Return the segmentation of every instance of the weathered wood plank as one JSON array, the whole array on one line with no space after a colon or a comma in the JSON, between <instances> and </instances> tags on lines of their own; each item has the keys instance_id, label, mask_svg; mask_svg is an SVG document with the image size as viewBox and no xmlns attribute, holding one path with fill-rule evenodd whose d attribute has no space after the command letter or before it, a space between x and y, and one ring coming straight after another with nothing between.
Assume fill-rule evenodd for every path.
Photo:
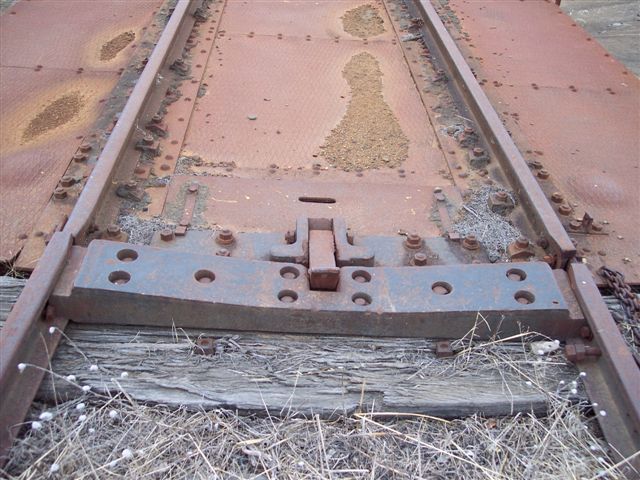
<instances>
[{"instance_id":1,"label":"weathered wood plank","mask_svg":"<svg viewBox=\"0 0 640 480\"><path fill-rule=\"evenodd\" d=\"M339 337L313 337L243 333L190 331L150 328L79 325L71 324L53 359L52 369L58 376L47 376L38 394L38 399L50 402L56 397L67 399L86 395L80 387L88 384L95 393L113 395L123 391L137 401L152 402L195 409L231 408L249 412L269 412L273 414L318 414L325 416L362 409L389 412L417 412L446 417L475 414L506 415L521 411L545 411L549 398L548 392L555 393L561 379L568 385L579 376L560 354L553 354L552 361L542 360L520 344L485 346L468 355L463 354L453 359L436 359L433 344L430 340ZM207 356L194 352L194 343L202 333L216 338L216 354ZM76 381L64 380L67 375L75 375Z\"/></svg>"}]
</instances>

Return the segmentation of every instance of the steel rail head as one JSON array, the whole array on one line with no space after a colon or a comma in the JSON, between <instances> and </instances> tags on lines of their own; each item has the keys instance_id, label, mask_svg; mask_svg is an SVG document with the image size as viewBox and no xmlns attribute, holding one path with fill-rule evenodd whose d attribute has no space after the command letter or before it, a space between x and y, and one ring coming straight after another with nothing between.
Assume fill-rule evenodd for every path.
<instances>
[{"instance_id":1,"label":"steel rail head","mask_svg":"<svg viewBox=\"0 0 640 480\"><path fill-rule=\"evenodd\" d=\"M577 299L588 323L595 342L601 353L599 357L578 362L580 369L587 373L585 382L590 398L594 402L594 408L603 431L608 441L622 458L628 457L640 450L640 371L614 320L608 310L587 266L581 263L571 263L568 267L569 276ZM640 457L636 457L627 467L630 469L628 478L638 478L640 470Z\"/></svg>"},{"instance_id":2,"label":"steel rail head","mask_svg":"<svg viewBox=\"0 0 640 480\"><path fill-rule=\"evenodd\" d=\"M174 10L163 32L135 86L90 176L71 213L64 230L71 233L74 238L81 236L89 226L98 208L101 201L109 187L117 165L127 148L128 142L136 128L139 119L143 112L145 103L150 94L160 70L164 64L183 23L196 0L178 0Z\"/></svg>"},{"instance_id":3,"label":"steel rail head","mask_svg":"<svg viewBox=\"0 0 640 480\"><path fill-rule=\"evenodd\" d=\"M65 266L72 243L72 236L67 232L57 232L53 236L42 258L35 269L9 315L7 320L0 333L0 391L2 395L0 406L0 467L5 461L7 452L18 429L14 427L22 422L28 410L42 378L50 357L59 339L66 322L58 319L50 311L43 320L43 311L58 279Z\"/></svg>"},{"instance_id":4,"label":"steel rail head","mask_svg":"<svg viewBox=\"0 0 640 480\"><path fill-rule=\"evenodd\" d=\"M575 256L576 250L567 233L531 172L517 147L513 141L488 98L477 81L467 62L442 22L430 0L417 0L418 9L423 18L425 26L435 41L440 56L450 71L460 94L468 105L479 124L491 147L497 154L505 173L525 206L538 233L544 235L557 255L556 267L564 268L569 260Z\"/></svg>"}]
</instances>

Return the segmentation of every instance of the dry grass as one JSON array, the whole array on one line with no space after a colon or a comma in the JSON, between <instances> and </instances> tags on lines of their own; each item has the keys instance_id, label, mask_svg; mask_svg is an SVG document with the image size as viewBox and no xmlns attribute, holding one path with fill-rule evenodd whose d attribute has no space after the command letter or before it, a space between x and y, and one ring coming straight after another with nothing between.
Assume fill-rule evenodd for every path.
<instances>
[{"instance_id":1,"label":"dry grass","mask_svg":"<svg viewBox=\"0 0 640 480\"><path fill-rule=\"evenodd\" d=\"M35 405L25 433L14 448L6 470L9 478L175 478L179 479L292 478L461 478L468 479L623 478L608 455L606 443L600 438L596 419L590 415L591 405L576 403L570 391L579 388L580 375L575 382L561 383L555 391L547 393L550 406L546 416L522 414L506 418L484 418L476 416L455 420L447 420L419 414L364 412L332 419L259 416L244 416L229 410L191 411L139 404L123 391L114 398L87 391L84 397L55 406ZM508 345L498 342L479 343L462 340L457 345L462 350L451 364L452 370L465 369L471 365L500 363L506 373L518 372L536 386L536 377L526 365L515 361L509 352L523 351L528 334L513 337ZM51 413L52 419L38 420L43 411Z\"/></svg>"}]
</instances>

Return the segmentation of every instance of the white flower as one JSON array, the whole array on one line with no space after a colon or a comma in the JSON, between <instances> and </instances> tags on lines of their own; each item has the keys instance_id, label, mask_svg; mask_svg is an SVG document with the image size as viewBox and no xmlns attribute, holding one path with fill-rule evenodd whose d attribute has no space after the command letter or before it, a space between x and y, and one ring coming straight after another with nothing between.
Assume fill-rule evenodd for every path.
<instances>
[{"instance_id":1,"label":"white flower","mask_svg":"<svg viewBox=\"0 0 640 480\"><path fill-rule=\"evenodd\" d=\"M90 433L95 433L95 428L89 428L88 431Z\"/></svg>"},{"instance_id":2,"label":"white flower","mask_svg":"<svg viewBox=\"0 0 640 480\"><path fill-rule=\"evenodd\" d=\"M80 403L75 406L75 409L79 411L83 411L84 410L86 406L85 403Z\"/></svg>"},{"instance_id":3,"label":"white flower","mask_svg":"<svg viewBox=\"0 0 640 480\"><path fill-rule=\"evenodd\" d=\"M577 389L572 389L570 390L571 394L575 395L576 393L577 395Z\"/></svg>"},{"instance_id":4,"label":"white flower","mask_svg":"<svg viewBox=\"0 0 640 480\"><path fill-rule=\"evenodd\" d=\"M597 461L600 463L604 463L602 464L606 463L605 459L602 457L597 457Z\"/></svg>"},{"instance_id":5,"label":"white flower","mask_svg":"<svg viewBox=\"0 0 640 480\"><path fill-rule=\"evenodd\" d=\"M24 363L19 363L18 366L17 365L19 371L22 372L26 369L27 365Z\"/></svg>"},{"instance_id":6,"label":"white flower","mask_svg":"<svg viewBox=\"0 0 640 480\"><path fill-rule=\"evenodd\" d=\"M87 419L87 415L83 414L78 417L78 421L83 422Z\"/></svg>"},{"instance_id":7,"label":"white flower","mask_svg":"<svg viewBox=\"0 0 640 480\"><path fill-rule=\"evenodd\" d=\"M121 373L120 376L122 378L127 378L129 376L128 372L125 371Z\"/></svg>"},{"instance_id":8,"label":"white flower","mask_svg":"<svg viewBox=\"0 0 640 480\"><path fill-rule=\"evenodd\" d=\"M46 412L41 413L39 417L40 420L45 421L51 420L53 418L53 414L45 411Z\"/></svg>"},{"instance_id":9,"label":"white flower","mask_svg":"<svg viewBox=\"0 0 640 480\"><path fill-rule=\"evenodd\" d=\"M50 467L50 471L51 473L55 473L59 471L60 467L59 464L55 463L53 463Z\"/></svg>"},{"instance_id":10,"label":"white flower","mask_svg":"<svg viewBox=\"0 0 640 480\"><path fill-rule=\"evenodd\" d=\"M56 330L56 327L52 326L51 328L50 326L48 330L49 334L54 334Z\"/></svg>"},{"instance_id":11,"label":"white flower","mask_svg":"<svg viewBox=\"0 0 640 480\"><path fill-rule=\"evenodd\" d=\"M122 452L122 458L126 459L130 459L134 456L132 451L129 449L124 449Z\"/></svg>"},{"instance_id":12,"label":"white flower","mask_svg":"<svg viewBox=\"0 0 640 480\"><path fill-rule=\"evenodd\" d=\"M118 412L115 410L110 410L108 414L108 416L112 419L114 419L118 417Z\"/></svg>"},{"instance_id":13,"label":"white flower","mask_svg":"<svg viewBox=\"0 0 640 480\"><path fill-rule=\"evenodd\" d=\"M565 381L564 380L560 380L559 383L560 385L564 385L565 383Z\"/></svg>"},{"instance_id":14,"label":"white flower","mask_svg":"<svg viewBox=\"0 0 640 480\"><path fill-rule=\"evenodd\" d=\"M66 380L70 382L75 382L76 380L76 376L74 375L69 375L65 377Z\"/></svg>"},{"instance_id":15,"label":"white flower","mask_svg":"<svg viewBox=\"0 0 640 480\"><path fill-rule=\"evenodd\" d=\"M591 451L596 451L600 448L598 446L594 444L595 445L591 445L590 448Z\"/></svg>"},{"instance_id":16,"label":"white flower","mask_svg":"<svg viewBox=\"0 0 640 480\"><path fill-rule=\"evenodd\" d=\"M597 402L593 402L592 404L592 408L593 406L594 408L598 406L599 404Z\"/></svg>"},{"instance_id":17,"label":"white flower","mask_svg":"<svg viewBox=\"0 0 640 480\"><path fill-rule=\"evenodd\" d=\"M31 425L31 428L34 430L40 430L42 427L42 423L37 421L33 421Z\"/></svg>"},{"instance_id":18,"label":"white flower","mask_svg":"<svg viewBox=\"0 0 640 480\"><path fill-rule=\"evenodd\" d=\"M544 350L540 349L535 352L539 355L544 355L545 351L544 353Z\"/></svg>"},{"instance_id":19,"label":"white flower","mask_svg":"<svg viewBox=\"0 0 640 480\"><path fill-rule=\"evenodd\" d=\"M571 383L572 387L575 387L573 388L577 387L577 381L572 381Z\"/></svg>"},{"instance_id":20,"label":"white flower","mask_svg":"<svg viewBox=\"0 0 640 480\"><path fill-rule=\"evenodd\" d=\"M533 384L531 383L533 382L529 381L524 382L526 383L526 385L530 386Z\"/></svg>"},{"instance_id":21,"label":"white flower","mask_svg":"<svg viewBox=\"0 0 640 480\"><path fill-rule=\"evenodd\" d=\"M96 364L92 364L89 368L90 371L98 371L98 366Z\"/></svg>"},{"instance_id":22,"label":"white flower","mask_svg":"<svg viewBox=\"0 0 640 480\"><path fill-rule=\"evenodd\" d=\"M83 385L85 386L82 386L82 390L85 392L89 392L91 390L91 386L87 385Z\"/></svg>"},{"instance_id":23,"label":"white flower","mask_svg":"<svg viewBox=\"0 0 640 480\"><path fill-rule=\"evenodd\" d=\"M585 372L580 372L579 376L582 377L586 377L587 375L587 373Z\"/></svg>"},{"instance_id":24,"label":"white flower","mask_svg":"<svg viewBox=\"0 0 640 480\"><path fill-rule=\"evenodd\" d=\"M599 412L600 416L604 417L605 415L606 417L607 413L605 410L600 410Z\"/></svg>"},{"instance_id":25,"label":"white flower","mask_svg":"<svg viewBox=\"0 0 640 480\"><path fill-rule=\"evenodd\" d=\"M116 460L109 462L109 467L113 468L117 466L117 462Z\"/></svg>"}]
</instances>

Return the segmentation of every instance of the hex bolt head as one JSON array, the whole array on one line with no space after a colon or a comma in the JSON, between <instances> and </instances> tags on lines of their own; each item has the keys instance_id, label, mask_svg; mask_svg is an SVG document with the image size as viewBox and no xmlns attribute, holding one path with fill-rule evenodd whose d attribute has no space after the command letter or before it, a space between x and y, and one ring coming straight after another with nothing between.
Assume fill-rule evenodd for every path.
<instances>
[{"instance_id":1,"label":"hex bolt head","mask_svg":"<svg viewBox=\"0 0 640 480\"><path fill-rule=\"evenodd\" d=\"M65 199L67 196L67 192L65 188L61 187L57 187L56 189L55 187L53 194L55 199Z\"/></svg>"},{"instance_id":2,"label":"hex bolt head","mask_svg":"<svg viewBox=\"0 0 640 480\"><path fill-rule=\"evenodd\" d=\"M207 337L199 337L196 341L194 348L194 352L203 355L215 355L215 343L213 338Z\"/></svg>"},{"instance_id":3,"label":"hex bolt head","mask_svg":"<svg viewBox=\"0 0 640 480\"><path fill-rule=\"evenodd\" d=\"M570 229L573 230L580 230L582 226L582 222L579 220L572 220L569 224Z\"/></svg>"},{"instance_id":4,"label":"hex bolt head","mask_svg":"<svg viewBox=\"0 0 640 480\"><path fill-rule=\"evenodd\" d=\"M60 185L64 187L69 187L75 184L75 178L71 176L67 175L66 175L62 177L60 181Z\"/></svg>"},{"instance_id":5,"label":"hex bolt head","mask_svg":"<svg viewBox=\"0 0 640 480\"><path fill-rule=\"evenodd\" d=\"M88 157L86 154L79 152L75 154L74 153L73 158L74 162L80 163L86 161Z\"/></svg>"},{"instance_id":6,"label":"hex bolt head","mask_svg":"<svg viewBox=\"0 0 640 480\"><path fill-rule=\"evenodd\" d=\"M161 230L160 235L161 240L166 241L172 241L175 237L173 230L172 230L168 228Z\"/></svg>"},{"instance_id":7,"label":"hex bolt head","mask_svg":"<svg viewBox=\"0 0 640 480\"><path fill-rule=\"evenodd\" d=\"M154 141L154 137L152 135L148 134L142 138L144 144L148 145L152 145Z\"/></svg>"},{"instance_id":8,"label":"hex bolt head","mask_svg":"<svg viewBox=\"0 0 640 480\"><path fill-rule=\"evenodd\" d=\"M195 183L190 185L189 185L188 189L189 193L194 193L198 192L199 188L199 185Z\"/></svg>"},{"instance_id":9,"label":"hex bolt head","mask_svg":"<svg viewBox=\"0 0 640 480\"><path fill-rule=\"evenodd\" d=\"M221 248L217 250L215 254L217 256L229 257L231 253L228 249L224 248Z\"/></svg>"},{"instance_id":10,"label":"hex bolt head","mask_svg":"<svg viewBox=\"0 0 640 480\"><path fill-rule=\"evenodd\" d=\"M82 143L79 148L80 151L83 152L87 152L92 150L92 148L91 144L87 143Z\"/></svg>"},{"instance_id":11,"label":"hex bolt head","mask_svg":"<svg viewBox=\"0 0 640 480\"><path fill-rule=\"evenodd\" d=\"M474 133L474 129L472 127L468 127L468 126L464 128L464 133L468 135L469 135Z\"/></svg>"},{"instance_id":12,"label":"hex bolt head","mask_svg":"<svg viewBox=\"0 0 640 480\"><path fill-rule=\"evenodd\" d=\"M561 203L564 201L564 197L562 193L558 192L553 192L551 196L551 198L552 202L557 203Z\"/></svg>"},{"instance_id":13,"label":"hex bolt head","mask_svg":"<svg viewBox=\"0 0 640 480\"><path fill-rule=\"evenodd\" d=\"M528 248L530 243L529 240L524 237L520 237L516 239L515 244L518 248L523 249L524 249Z\"/></svg>"},{"instance_id":14,"label":"hex bolt head","mask_svg":"<svg viewBox=\"0 0 640 480\"><path fill-rule=\"evenodd\" d=\"M128 190L135 190L137 186L137 182L134 180L129 180L131 181L127 181L125 185Z\"/></svg>"},{"instance_id":15,"label":"hex bolt head","mask_svg":"<svg viewBox=\"0 0 640 480\"><path fill-rule=\"evenodd\" d=\"M508 196L507 192L503 191L498 191L496 194L496 196L499 200L504 201L508 200Z\"/></svg>"},{"instance_id":16,"label":"hex bolt head","mask_svg":"<svg viewBox=\"0 0 640 480\"><path fill-rule=\"evenodd\" d=\"M228 229L224 229L219 231L216 237L216 242L222 245L229 245L231 244L236 240L232 231Z\"/></svg>"},{"instance_id":17,"label":"hex bolt head","mask_svg":"<svg viewBox=\"0 0 640 480\"><path fill-rule=\"evenodd\" d=\"M471 234L465 236L462 243L463 248L464 248L468 250L475 250L479 249L479 243L476 236Z\"/></svg>"},{"instance_id":18,"label":"hex bolt head","mask_svg":"<svg viewBox=\"0 0 640 480\"><path fill-rule=\"evenodd\" d=\"M572 209L569 205L565 204L563 204L558 207L558 212L562 215L567 216L571 214L572 210Z\"/></svg>"},{"instance_id":19,"label":"hex bolt head","mask_svg":"<svg viewBox=\"0 0 640 480\"><path fill-rule=\"evenodd\" d=\"M152 118L152 122L157 124L161 122L162 120L162 116L158 114L154 114Z\"/></svg>"},{"instance_id":20,"label":"hex bolt head","mask_svg":"<svg viewBox=\"0 0 640 480\"><path fill-rule=\"evenodd\" d=\"M548 179L550 175L549 171L545 169L541 169L541 171L540 169L537 175L539 179Z\"/></svg>"},{"instance_id":21,"label":"hex bolt head","mask_svg":"<svg viewBox=\"0 0 640 480\"><path fill-rule=\"evenodd\" d=\"M416 233L412 233L407 235L405 242L405 246L408 248L415 249L420 248L422 245L422 240L421 236Z\"/></svg>"},{"instance_id":22,"label":"hex bolt head","mask_svg":"<svg viewBox=\"0 0 640 480\"><path fill-rule=\"evenodd\" d=\"M473 149L473 154L475 157L479 157L483 155L484 155L485 152L483 148L477 147Z\"/></svg>"},{"instance_id":23,"label":"hex bolt head","mask_svg":"<svg viewBox=\"0 0 640 480\"><path fill-rule=\"evenodd\" d=\"M422 252L418 252L414 254L412 262L414 266L423 266L427 265L428 258L426 254Z\"/></svg>"},{"instance_id":24,"label":"hex bolt head","mask_svg":"<svg viewBox=\"0 0 640 480\"><path fill-rule=\"evenodd\" d=\"M115 224L109 224L106 229L107 235L111 237L115 237L119 235L121 232L121 230L119 226Z\"/></svg>"}]
</instances>

